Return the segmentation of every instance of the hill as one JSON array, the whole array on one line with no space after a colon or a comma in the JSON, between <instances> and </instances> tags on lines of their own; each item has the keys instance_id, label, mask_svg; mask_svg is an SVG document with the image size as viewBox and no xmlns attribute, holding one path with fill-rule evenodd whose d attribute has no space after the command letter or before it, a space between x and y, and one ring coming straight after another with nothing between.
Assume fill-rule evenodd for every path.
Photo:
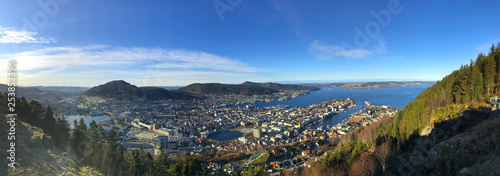
<instances>
[{"instance_id":1,"label":"hill","mask_svg":"<svg viewBox=\"0 0 500 176\"><path fill-rule=\"evenodd\" d=\"M160 100L170 99L181 100L179 99L189 100L194 98L198 98L200 97L196 95L192 95L184 92L172 91L167 90L163 88L153 87L142 87L140 88L146 92L146 96L148 99L149 100L155 101Z\"/></svg>"},{"instance_id":2,"label":"hill","mask_svg":"<svg viewBox=\"0 0 500 176\"><path fill-rule=\"evenodd\" d=\"M39 90L44 91L48 91L61 92L77 94L81 94L90 88L86 87L80 87L62 86L37 86Z\"/></svg>"},{"instance_id":3,"label":"hill","mask_svg":"<svg viewBox=\"0 0 500 176\"><path fill-rule=\"evenodd\" d=\"M70 95L79 95L89 89L86 87L79 87L59 86L16 86L16 91L19 95L20 96L24 96L29 99L33 97L38 94L51 94ZM6 84L0 84L0 92L6 92L8 87Z\"/></svg>"},{"instance_id":4,"label":"hill","mask_svg":"<svg viewBox=\"0 0 500 176\"><path fill-rule=\"evenodd\" d=\"M152 87L138 87L122 80L115 80L92 88L84 92L82 95L99 97L101 98L118 100L135 101L142 101L149 100L153 101L157 100L174 99L191 99L196 98L186 93L170 91L162 88Z\"/></svg>"},{"instance_id":5,"label":"hill","mask_svg":"<svg viewBox=\"0 0 500 176\"><path fill-rule=\"evenodd\" d=\"M44 92L37 87L32 87L16 86L16 93L19 97L24 96L27 98L30 98L40 94ZM7 92L8 86L5 84L0 84L0 92L3 93Z\"/></svg>"},{"instance_id":6,"label":"hill","mask_svg":"<svg viewBox=\"0 0 500 176\"><path fill-rule=\"evenodd\" d=\"M297 91L303 90L305 91L318 90L318 88L310 86L302 85L289 85L274 83L256 83L248 81L238 85L232 84L210 83L198 83L192 84L182 88L178 89L178 91L188 92L200 94L212 94L227 95L231 94L248 95L263 95L275 93L281 91L288 91L292 90Z\"/></svg>"},{"instance_id":7,"label":"hill","mask_svg":"<svg viewBox=\"0 0 500 176\"><path fill-rule=\"evenodd\" d=\"M257 86L247 85L236 85L216 83L204 83L206 84L199 83L195 83L179 89L178 90L178 91L194 93L201 94L210 94L227 95L231 94L248 95L260 95L271 94L279 91L275 89L274 89Z\"/></svg>"},{"instance_id":8,"label":"hill","mask_svg":"<svg viewBox=\"0 0 500 176\"><path fill-rule=\"evenodd\" d=\"M292 90L297 91L304 90L311 91L315 90L319 90L319 88L318 87L303 85L292 84L288 84L270 83L272 82L264 83L258 83L247 81L241 84L242 85L257 86L274 89L283 91L284 90Z\"/></svg>"}]
</instances>

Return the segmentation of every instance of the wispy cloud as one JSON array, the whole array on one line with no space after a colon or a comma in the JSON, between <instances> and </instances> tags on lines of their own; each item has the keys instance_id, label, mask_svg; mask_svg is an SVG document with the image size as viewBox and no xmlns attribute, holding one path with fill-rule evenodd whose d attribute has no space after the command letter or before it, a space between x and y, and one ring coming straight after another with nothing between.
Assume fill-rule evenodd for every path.
<instances>
[{"instance_id":1,"label":"wispy cloud","mask_svg":"<svg viewBox=\"0 0 500 176\"><path fill-rule=\"evenodd\" d=\"M361 59L376 54L386 54L388 53L385 40L378 39L378 44L371 49L359 48L347 48L342 46L336 45L328 45L321 42L317 40L312 41L309 45L308 52L312 55L319 60L329 60L338 57L343 57L349 59Z\"/></svg>"},{"instance_id":2,"label":"wispy cloud","mask_svg":"<svg viewBox=\"0 0 500 176\"><path fill-rule=\"evenodd\" d=\"M290 26L294 31L296 36L300 39L302 40L306 40L306 33L304 33L303 25L303 21L300 15L296 10L290 1L276 0L271 0L273 1L268 1L281 15L283 18Z\"/></svg>"},{"instance_id":3,"label":"wispy cloud","mask_svg":"<svg viewBox=\"0 0 500 176\"><path fill-rule=\"evenodd\" d=\"M36 50L6 54L0 54L0 60L8 60L13 59L17 60L20 78L24 83L34 85L54 85L49 83L57 80L71 82L79 79L88 80L90 85L97 84L92 81L99 80L101 84L104 79L134 79L138 85L182 85L195 82L230 82L250 77L261 72L266 72L266 70L250 66L236 59L221 56L200 51L178 50L172 50L157 48L142 48L138 47L130 48L103 46L105 45L94 45L82 47L48 47Z\"/></svg>"},{"instance_id":4,"label":"wispy cloud","mask_svg":"<svg viewBox=\"0 0 500 176\"><path fill-rule=\"evenodd\" d=\"M495 39L497 40L492 40L488 42L484 43L479 46L478 45L478 50L483 53L486 54L488 54L490 51L490 47L491 49L492 45L495 45L495 48L497 44L500 43L500 39Z\"/></svg>"},{"instance_id":5,"label":"wispy cloud","mask_svg":"<svg viewBox=\"0 0 500 176\"><path fill-rule=\"evenodd\" d=\"M45 43L55 43L56 39L49 37L39 37L37 32L33 32L27 31L17 30L13 28L9 28L0 26L0 43L34 43L38 44Z\"/></svg>"},{"instance_id":6,"label":"wispy cloud","mask_svg":"<svg viewBox=\"0 0 500 176\"><path fill-rule=\"evenodd\" d=\"M159 68L174 68L197 69L212 69L228 71L248 72L252 72L263 71L257 68L251 67L237 60L219 56L203 52L197 52L181 50L171 50L162 53L162 56L165 58L167 62L163 62L152 66Z\"/></svg>"}]
</instances>

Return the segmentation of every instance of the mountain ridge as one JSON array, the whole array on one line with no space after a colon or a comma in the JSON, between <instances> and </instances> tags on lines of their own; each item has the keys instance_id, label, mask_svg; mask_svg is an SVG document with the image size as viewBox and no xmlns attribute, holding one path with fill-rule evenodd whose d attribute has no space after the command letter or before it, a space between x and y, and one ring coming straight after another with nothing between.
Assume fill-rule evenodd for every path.
<instances>
[{"instance_id":1,"label":"mountain ridge","mask_svg":"<svg viewBox=\"0 0 500 176\"><path fill-rule=\"evenodd\" d=\"M262 87L269 88L280 90L309 90L307 91L319 90L319 88L314 86L310 86L297 84L283 84L270 82L262 83L253 82L249 81L245 81L245 82L240 85L244 85L258 86Z\"/></svg>"},{"instance_id":2,"label":"mountain ridge","mask_svg":"<svg viewBox=\"0 0 500 176\"><path fill-rule=\"evenodd\" d=\"M131 101L144 101L149 100L153 101L171 99L190 99L197 98L193 96L186 93L175 91L169 91L165 89L156 87L138 87L122 80L114 80L98 86L93 87L83 93L82 95L99 97L109 99Z\"/></svg>"},{"instance_id":3,"label":"mountain ridge","mask_svg":"<svg viewBox=\"0 0 500 176\"><path fill-rule=\"evenodd\" d=\"M286 84L272 83L271 82L265 83L259 83L247 81L241 84L233 84L211 83L197 83L191 84L185 87L179 88L178 91L188 92L192 93L203 94L216 94L220 95L237 94L250 96L253 95L263 95L275 93L282 91L304 91L319 90L319 88L311 86L290 84L290 85Z\"/></svg>"}]
</instances>

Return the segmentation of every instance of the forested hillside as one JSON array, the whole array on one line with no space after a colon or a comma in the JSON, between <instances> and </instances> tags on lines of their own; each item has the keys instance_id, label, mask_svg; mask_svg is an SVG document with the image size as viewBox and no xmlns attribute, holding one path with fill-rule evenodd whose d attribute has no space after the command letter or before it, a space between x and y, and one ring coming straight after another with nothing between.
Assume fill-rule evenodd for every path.
<instances>
[{"instance_id":1,"label":"forested hillside","mask_svg":"<svg viewBox=\"0 0 500 176\"><path fill-rule=\"evenodd\" d=\"M434 149L438 145L451 146L446 143L453 138L461 138L458 136L472 136L479 130L491 136L485 140L491 142L492 147L480 147L463 149L463 153L483 153L478 160L489 161L488 157L499 158L499 147L493 147L500 145L500 135L493 133L496 128L483 123L497 123L488 119L499 117L490 113L490 97L497 95L500 91L500 43L496 46L492 46L488 55L479 54L476 59L471 61L425 90L414 100L392 118L388 117L384 120L364 128L355 130L343 137L333 150L326 152L322 158L321 165L311 163L314 167L304 170L301 174L308 175L313 174L348 175L369 175L386 173L399 174L449 175L461 172L466 172L477 167L477 160L455 164L444 162L427 162L434 161L429 152L432 148L436 156L441 156L443 151ZM451 155L444 157L448 160L458 159L459 156ZM477 129L477 124L488 128ZM470 140L465 138L456 140ZM400 163L411 163L406 165ZM495 169L497 166L488 170ZM487 120L488 122L480 123Z\"/></svg>"},{"instance_id":2,"label":"forested hillside","mask_svg":"<svg viewBox=\"0 0 500 176\"><path fill-rule=\"evenodd\" d=\"M200 94L208 94L227 95L234 94L250 96L255 95L262 95L271 94L279 91L278 90L259 86L249 85L234 85L230 84L210 83L204 83L206 84L199 83L195 83L181 88L177 90L179 91Z\"/></svg>"},{"instance_id":3,"label":"forested hillside","mask_svg":"<svg viewBox=\"0 0 500 176\"><path fill-rule=\"evenodd\" d=\"M38 101L28 101L23 97L15 99L17 116L16 121L16 160L15 169L7 168L7 160L2 160L1 164L0 175L200 175L204 171L198 159L188 154L173 158L163 154L155 156L141 150L124 154L120 145L117 131L113 130L107 133L93 120L88 127L82 118L80 121L69 122L62 116L55 116L50 107L44 108ZM6 121L10 119L4 115L9 113L6 106L0 106L0 116ZM6 134L1 141L0 146L5 149L10 148ZM9 129L9 123L0 123L0 129ZM0 94L0 100L7 102L7 93ZM8 153L3 151L0 155L5 159ZM69 123L73 123L76 128L70 129Z\"/></svg>"},{"instance_id":4,"label":"forested hillside","mask_svg":"<svg viewBox=\"0 0 500 176\"><path fill-rule=\"evenodd\" d=\"M165 89L161 88L153 87L138 87L122 80L114 80L106 83L102 85L96 86L84 92L82 95L99 97L107 99L121 100L132 101L142 101L147 100L154 101L172 99L178 100L180 99L185 100L189 100L197 98L187 93L175 91L169 91Z\"/></svg>"}]
</instances>

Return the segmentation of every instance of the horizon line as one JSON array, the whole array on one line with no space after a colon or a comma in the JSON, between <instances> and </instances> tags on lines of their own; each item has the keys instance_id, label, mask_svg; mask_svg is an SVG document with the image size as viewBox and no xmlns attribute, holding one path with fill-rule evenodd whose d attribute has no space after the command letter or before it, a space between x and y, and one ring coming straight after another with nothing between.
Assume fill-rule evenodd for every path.
<instances>
[{"instance_id":1,"label":"horizon line","mask_svg":"<svg viewBox=\"0 0 500 176\"><path fill-rule=\"evenodd\" d=\"M398 80L392 79L387 79L389 80L381 79L349 79L347 80L312 80L290 81L266 81L262 82L256 81L250 81L248 82L263 83L268 83L291 84L317 84L338 83L358 83L381 82L435 82L439 80L426 80L396 79ZM100 84L92 86L79 86L65 85L61 86L55 85L29 85L25 86L17 85L19 87L72 87L89 88L97 86L108 83L113 81L117 81L121 80L129 83L136 86L138 85L136 85L122 79L117 79L119 80L113 80ZM232 83L210 82L195 82L187 85L166 85L158 86L152 85L138 86L139 87L184 87L189 85L198 83L203 84L212 83L229 84L233 84L235 85L244 83ZM8 84L2 83L0 83L1 84L6 85Z\"/></svg>"}]
</instances>

